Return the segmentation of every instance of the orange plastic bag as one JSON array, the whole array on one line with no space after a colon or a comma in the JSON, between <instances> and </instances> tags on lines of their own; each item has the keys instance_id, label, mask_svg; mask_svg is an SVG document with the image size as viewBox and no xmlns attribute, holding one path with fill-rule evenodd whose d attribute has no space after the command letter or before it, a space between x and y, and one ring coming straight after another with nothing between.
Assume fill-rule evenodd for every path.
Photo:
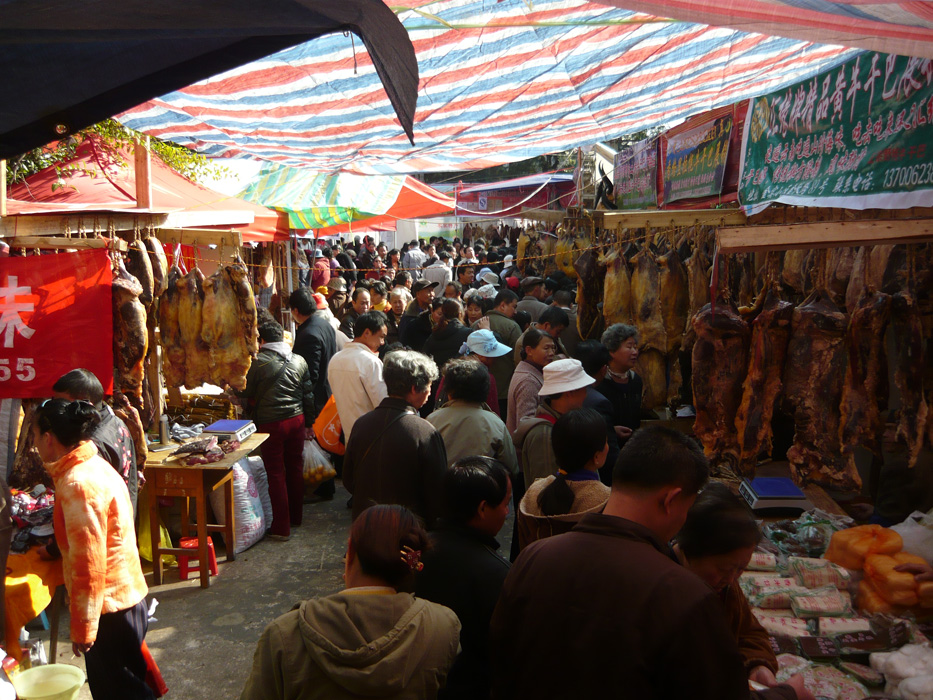
<instances>
[{"instance_id":1,"label":"orange plastic bag","mask_svg":"<svg viewBox=\"0 0 933 700\"><path fill-rule=\"evenodd\" d=\"M895 567L905 563L924 564L924 559L908 553L901 552L893 555L874 554L866 557L864 569L866 575L879 595L891 604L905 606L912 606L919 604L918 585L913 574L896 571Z\"/></svg>"},{"instance_id":2,"label":"orange plastic bag","mask_svg":"<svg viewBox=\"0 0 933 700\"><path fill-rule=\"evenodd\" d=\"M342 441L342 428L333 394L328 400L313 424L313 431L319 445L332 454L341 455L345 454L345 446Z\"/></svg>"},{"instance_id":3,"label":"orange plastic bag","mask_svg":"<svg viewBox=\"0 0 933 700\"><path fill-rule=\"evenodd\" d=\"M903 540L897 532L878 525L864 525L835 532L832 537L824 558L834 563L849 569L862 569L867 556L873 554L893 554L900 551L903 547Z\"/></svg>"}]
</instances>

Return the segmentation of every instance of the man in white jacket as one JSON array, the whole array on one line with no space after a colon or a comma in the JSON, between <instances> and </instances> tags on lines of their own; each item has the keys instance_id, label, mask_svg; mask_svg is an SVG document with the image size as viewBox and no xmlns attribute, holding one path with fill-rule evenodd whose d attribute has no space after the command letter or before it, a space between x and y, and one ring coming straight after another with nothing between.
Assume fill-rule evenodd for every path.
<instances>
[{"instance_id":1,"label":"man in white jacket","mask_svg":"<svg viewBox=\"0 0 933 700\"><path fill-rule=\"evenodd\" d=\"M382 364L377 353L385 340L387 329L386 315L378 311L370 311L359 316L354 325L355 339L332 357L327 370L328 378L335 400L344 436L344 443L348 442L354 424L359 417L373 410L388 394L382 374Z\"/></svg>"}]
</instances>

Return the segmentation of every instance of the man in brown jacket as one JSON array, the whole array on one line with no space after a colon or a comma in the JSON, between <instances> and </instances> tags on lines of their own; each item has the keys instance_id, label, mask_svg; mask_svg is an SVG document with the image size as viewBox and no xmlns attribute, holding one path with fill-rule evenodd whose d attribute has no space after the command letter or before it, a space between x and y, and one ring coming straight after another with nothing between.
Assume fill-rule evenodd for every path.
<instances>
[{"instance_id":1,"label":"man in brown jacket","mask_svg":"<svg viewBox=\"0 0 933 700\"><path fill-rule=\"evenodd\" d=\"M506 579L490 629L494 697L521 700L527 698L621 698L663 700L744 700L751 697L773 700L814 700L798 678L755 695L750 692L745 670L716 592L674 560L667 542L678 532L695 497L708 478L708 463L700 448L684 434L658 426L640 429L624 446L614 469L612 491L603 513L586 515L571 532L535 542L522 551Z\"/></svg>"},{"instance_id":2,"label":"man in brown jacket","mask_svg":"<svg viewBox=\"0 0 933 700\"><path fill-rule=\"evenodd\" d=\"M430 525L437 516L442 505L442 480L448 464L443 438L430 423L419 416L418 411L427 400L433 382L439 376L432 358L418 352L402 350L388 353L383 364L383 375L388 395L375 409L359 418L353 426L345 453L342 479L344 485L353 496L353 519L373 504L396 504L406 506Z\"/></svg>"}]
</instances>

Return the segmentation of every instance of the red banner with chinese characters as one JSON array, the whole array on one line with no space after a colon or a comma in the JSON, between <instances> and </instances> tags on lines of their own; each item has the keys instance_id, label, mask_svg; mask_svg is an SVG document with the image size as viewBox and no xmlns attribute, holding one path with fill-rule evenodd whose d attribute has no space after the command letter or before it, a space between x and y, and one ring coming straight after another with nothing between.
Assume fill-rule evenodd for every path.
<instances>
[{"instance_id":1,"label":"red banner with chinese characters","mask_svg":"<svg viewBox=\"0 0 933 700\"><path fill-rule=\"evenodd\" d=\"M107 250L89 250L82 252L0 258L0 398L30 398L51 397L53 385L61 375L75 368L86 368L96 375L107 393L111 393L113 384L112 313L111 291L112 273Z\"/></svg>"}]
</instances>

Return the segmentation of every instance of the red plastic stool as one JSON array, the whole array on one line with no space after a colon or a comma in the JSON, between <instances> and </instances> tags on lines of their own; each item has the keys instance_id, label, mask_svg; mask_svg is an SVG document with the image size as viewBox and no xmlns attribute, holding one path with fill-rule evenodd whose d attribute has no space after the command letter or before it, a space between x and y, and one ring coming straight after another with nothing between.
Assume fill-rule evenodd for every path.
<instances>
[{"instance_id":1,"label":"red plastic stool","mask_svg":"<svg viewBox=\"0 0 933 700\"><path fill-rule=\"evenodd\" d=\"M181 555L177 555L177 558L180 580L187 580L189 572L198 572L199 564L197 556ZM209 569L210 575L218 575L218 567L214 547L212 539L208 537L207 541L209 562ZM179 548L194 550L197 555L198 543L198 537L185 537L180 539Z\"/></svg>"}]
</instances>

